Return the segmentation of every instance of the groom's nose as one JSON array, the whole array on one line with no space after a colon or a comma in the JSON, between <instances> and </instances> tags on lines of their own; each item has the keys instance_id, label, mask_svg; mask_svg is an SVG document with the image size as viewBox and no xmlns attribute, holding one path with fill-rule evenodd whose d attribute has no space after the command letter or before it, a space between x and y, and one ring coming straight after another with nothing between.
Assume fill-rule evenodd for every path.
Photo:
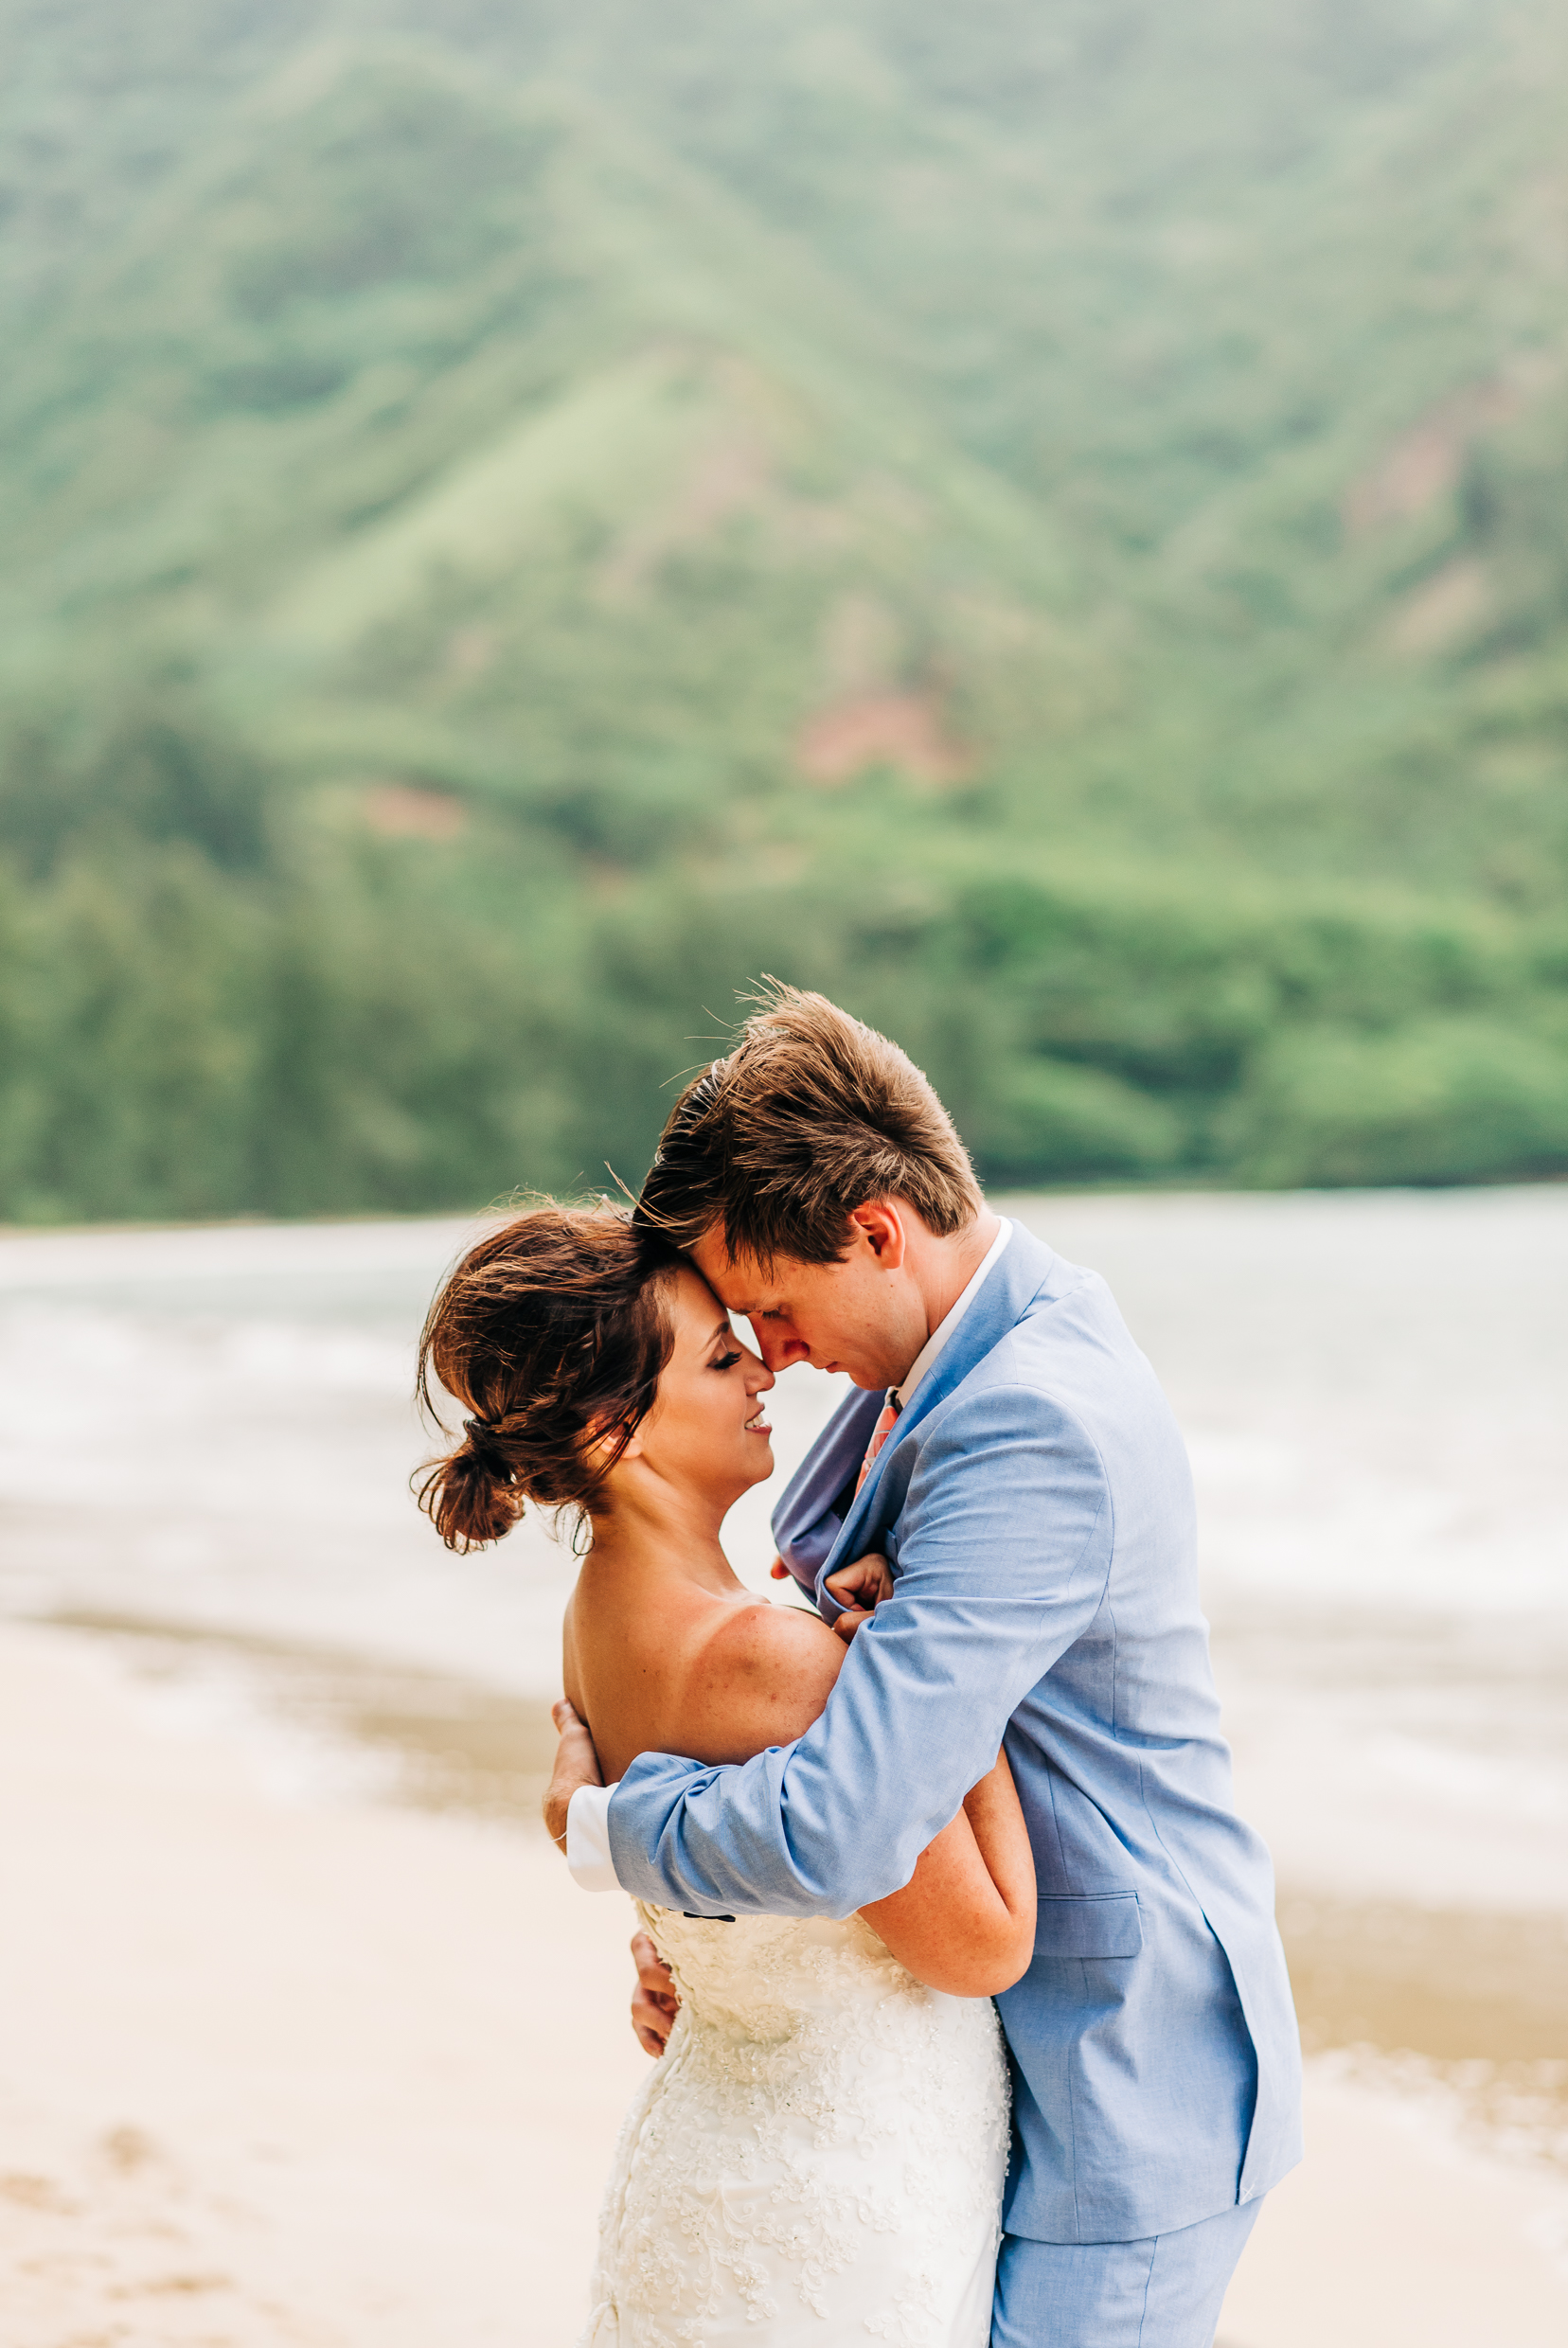
<instances>
[{"instance_id":1,"label":"groom's nose","mask_svg":"<svg viewBox=\"0 0 1568 2348\"><path fill-rule=\"evenodd\" d=\"M775 1324L759 1321L752 1324L754 1337L757 1349L770 1371L776 1373L794 1362L809 1358L811 1347L797 1336Z\"/></svg>"}]
</instances>

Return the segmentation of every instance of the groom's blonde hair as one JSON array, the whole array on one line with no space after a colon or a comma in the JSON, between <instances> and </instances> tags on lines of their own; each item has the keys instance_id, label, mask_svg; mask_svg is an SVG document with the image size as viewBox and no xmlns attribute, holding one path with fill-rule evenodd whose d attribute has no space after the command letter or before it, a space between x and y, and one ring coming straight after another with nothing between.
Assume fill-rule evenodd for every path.
<instances>
[{"instance_id":1,"label":"groom's blonde hair","mask_svg":"<svg viewBox=\"0 0 1568 2348\"><path fill-rule=\"evenodd\" d=\"M771 1267L780 1255L817 1264L839 1260L846 1251L849 1213L867 1201L895 1197L911 1206L931 1231L948 1236L967 1228L984 1204L970 1157L932 1085L898 1046L822 996L768 981L732 1052L686 1088L669 1116L637 1206L636 1218L686 1251L719 1226L727 1253Z\"/></svg>"}]
</instances>

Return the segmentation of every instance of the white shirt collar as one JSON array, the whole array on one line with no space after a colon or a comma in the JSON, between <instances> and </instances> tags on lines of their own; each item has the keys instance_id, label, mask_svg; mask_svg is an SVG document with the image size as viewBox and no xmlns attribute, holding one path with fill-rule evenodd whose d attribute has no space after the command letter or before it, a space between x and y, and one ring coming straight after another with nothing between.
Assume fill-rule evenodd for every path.
<instances>
[{"instance_id":1,"label":"white shirt collar","mask_svg":"<svg viewBox=\"0 0 1568 2348\"><path fill-rule=\"evenodd\" d=\"M985 1257L948 1313L930 1335L901 1384L889 1390L888 1398L897 1400L901 1410L907 1407L915 1392L950 1340L1012 1236L1013 1224L1005 1217Z\"/></svg>"}]
</instances>

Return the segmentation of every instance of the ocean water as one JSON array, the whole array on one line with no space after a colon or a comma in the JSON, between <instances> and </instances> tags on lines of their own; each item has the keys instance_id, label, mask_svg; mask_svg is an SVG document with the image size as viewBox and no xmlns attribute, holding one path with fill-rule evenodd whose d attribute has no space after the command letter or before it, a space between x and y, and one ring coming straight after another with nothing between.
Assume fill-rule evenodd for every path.
<instances>
[{"instance_id":1,"label":"ocean water","mask_svg":"<svg viewBox=\"0 0 1568 2348\"><path fill-rule=\"evenodd\" d=\"M1199 1489L1204 1594L1242 1806L1269 1837L1289 1894L1340 1918L1371 1903L1523 1919L1568 1912L1568 1188L1420 1194L1056 1196L999 1202L1074 1259L1101 1271L1165 1383L1188 1438ZM450 1711L556 1692L558 1627L573 1560L533 1519L493 1554L452 1558L413 1504L408 1478L434 1445L410 1395L415 1341L432 1290L472 1225L437 1220L0 1237L0 1607L16 1613L155 1628L208 1655L267 1648L426 1675ZM775 1390L778 1486L836 1399L836 1380L795 1369ZM762 1488L730 1520L730 1553L743 1575L764 1587L770 1490ZM208 1671L168 1703L266 1706Z\"/></svg>"},{"instance_id":2,"label":"ocean water","mask_svg":"<svg viewBox=\"0 0 1568 2348\"><path fill-rule=\"evenodd\" d=\"M1017 1212L1063 1252L1103 1272L1170 1396L1190 1449L1198 1492L1203 1588L1243 1806L1267 1832L1284 1880L1356 1897L1563 1913L1568 1901L1568 1187L1459 1192L1105 1198L1022 1201Z\"/></svg>"}]
</instances>

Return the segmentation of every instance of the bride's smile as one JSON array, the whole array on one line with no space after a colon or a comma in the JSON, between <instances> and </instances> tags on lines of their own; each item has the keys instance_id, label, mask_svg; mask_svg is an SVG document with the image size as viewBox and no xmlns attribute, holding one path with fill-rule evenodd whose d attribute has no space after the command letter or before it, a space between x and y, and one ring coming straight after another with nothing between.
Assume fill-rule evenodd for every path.
<instances>
[{"instance_id":1,"label":"bride's smile","mask_svg":"<svg viewBox=\"0 0 1568 2348\"><path fill-rule=\"evenodd\" d=\"M719 1521L738 1497L774 1472L770 1425L762 1397L775 1383L774 1372L736 1335L726 1312L702 1276L684 1264L660 1282L660 1305L670 1333L670 1349L652 1405L637 1424L605 1476L601 1516L631 1515L639 1521L699 1509L716 1536ZM596 1540L602 1544L609 1526L596 1528Z\"/></svg>"}]
</instances>

